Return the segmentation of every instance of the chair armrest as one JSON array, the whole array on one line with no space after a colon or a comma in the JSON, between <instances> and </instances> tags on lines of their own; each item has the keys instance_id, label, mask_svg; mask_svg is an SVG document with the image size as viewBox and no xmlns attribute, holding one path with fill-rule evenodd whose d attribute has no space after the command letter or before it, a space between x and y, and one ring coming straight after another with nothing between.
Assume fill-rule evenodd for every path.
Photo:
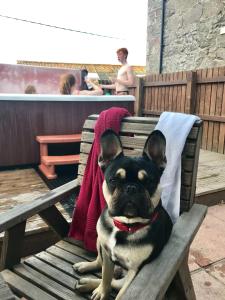
<instances>
[{"instance_id":1,"label":"chair armrest","mask_svg":"<svg viewBox=\"0 0 225 300\"><path fill-rule=\"evenodd\" d=\"M75 179L55 189L50 191L43 195L33 200L32 202L19 205L6 212L1 214L0 223L0 233L26 220L34 215L39 213L44 210L54 205L61 200L65 198L70 194L76 190L80 185L78 179Z\"/></svg>"},{"instance_id":2,"label":"chair armrest","mask_svg":"<svg viewBox=\"0 0 225 300\"><path fill-rule=\"evenodd\" d=\"M173 227L170 239L157 259L150 263L145 265L140 271L126 291L122 299L127 300L138 299L145 300L161 299L165 293L189 249L190 245L196 234L207 212L207 207L203 205L194 204L188 213L187 211L181 215Z\"/></svg>"}]
</instances>

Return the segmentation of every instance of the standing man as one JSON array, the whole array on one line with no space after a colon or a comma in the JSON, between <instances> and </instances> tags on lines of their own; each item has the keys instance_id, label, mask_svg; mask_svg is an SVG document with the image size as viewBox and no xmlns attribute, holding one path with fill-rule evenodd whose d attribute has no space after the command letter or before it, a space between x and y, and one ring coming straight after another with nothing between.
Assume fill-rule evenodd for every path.
<instances>
[{"instance_id":1,"label":"standing man","mask_svg":"<svg viewBox=\"0 0 225 300\"><path fill-rule=\"evenodd\" d=\"M111 89L115 89L116 91L116 95L127 95L129 94L128 87L129 86L134 84L134 74L132 68L127 62L128 50L125 48L121 48L117 50L117 54L118 60L122 65L120 69L118 71L117 77L114 81L113 84L107 85L101 85L102 88Z\"/></svg>"}]
</instances>

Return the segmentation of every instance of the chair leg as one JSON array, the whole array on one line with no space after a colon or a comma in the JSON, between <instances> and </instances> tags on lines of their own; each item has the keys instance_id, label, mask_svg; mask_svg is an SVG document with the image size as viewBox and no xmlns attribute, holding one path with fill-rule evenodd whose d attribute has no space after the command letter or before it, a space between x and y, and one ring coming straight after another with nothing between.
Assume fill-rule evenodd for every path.
<instances>
[{"instance_id":1,"label":"chair leg","mask_svg":"<svg viewBox=\"0 0 225 300\"><path fill-rule=\"evenodd\" d=\"M188 254L187 254L184 259L180 266L179 270L177 272L169 288L165 298L166 299L181 300L179 299L186 300L196 300L196 298L192 281L188 265Z\"/></svg>"},{"instance_id":2,"label":"chair leg","mask_svg":"<svg viewBox=\"0 0 225 300\"><path fill-rule=\"evenodd\" d=\"M57 178L57 174L55 172L55 166L53 165L48 166L42 163L39 166L40 171L49 179L53 179Z\"/></svg>"}]
</instances>

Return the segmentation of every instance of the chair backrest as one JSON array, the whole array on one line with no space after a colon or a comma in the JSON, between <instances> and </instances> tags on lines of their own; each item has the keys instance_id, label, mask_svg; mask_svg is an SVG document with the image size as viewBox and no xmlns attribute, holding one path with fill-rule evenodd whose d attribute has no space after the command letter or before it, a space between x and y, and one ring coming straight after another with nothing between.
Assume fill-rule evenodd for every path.
<instances>
[{"instance_id":1,"label":"chair backrest","mask_svg":"<svg viewBox=\"0 0 225 300\"><path fill-rule=\"evenodd\" d=\"M196 121L187 138L182 155L181 201L180 206L180 213L187 211L190 209L194 202L196 186L196 182L198 162L202 130L202 121ZM141 154L147 137L154 129L158 121L158 118L151 117L127 117L122 120L120 135L121 141L123 145L125 155L132 156L136 156ZM83 127L80 154L80 162L78 170L78 178L81 182L82 180L87 160L94 138L94 127L98 117L98 115L90 115L86 120Z\"/></svg>"}]
</instances>

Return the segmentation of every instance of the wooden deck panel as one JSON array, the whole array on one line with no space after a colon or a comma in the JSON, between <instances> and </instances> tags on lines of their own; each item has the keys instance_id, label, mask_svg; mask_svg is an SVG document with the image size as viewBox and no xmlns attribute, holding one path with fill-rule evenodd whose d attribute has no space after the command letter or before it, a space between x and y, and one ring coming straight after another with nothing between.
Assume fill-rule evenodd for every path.
<instances>
[{"instance_id":1,"label":"wooden deck panel","mask_svg":"<svg viewBox=\"0 0 225 300\"><path fill-rule=\"evenodd\" d=\"M197 183L196 194L197 196L210 194L213 193L225 190L225 155L205 150L200 150L199 167L198 166ZM221 200L225 200L225 199L221 199Z\"/></svg>"},{"instance_id":2,"label":"wooden deck panel","mask_svg":"<svg viewBox=\"0 0 225 300\"><path fill-rule=\"evenodd\" d=\"M14 207L25 203L30 202L49 191L49 189L45 183L38 174L32 167L28 169L18 169L14 170L0 171L0 215L5 212ZM46 223L37 215L27 220L26 231L31 231L40 228L47 227ZM69 221L72 220L68 213L60 203L57 203L56 207L62 212L65 218ZM1 232L0 236L1 238L3 234Z\"/></svg>"}]
</instances>

